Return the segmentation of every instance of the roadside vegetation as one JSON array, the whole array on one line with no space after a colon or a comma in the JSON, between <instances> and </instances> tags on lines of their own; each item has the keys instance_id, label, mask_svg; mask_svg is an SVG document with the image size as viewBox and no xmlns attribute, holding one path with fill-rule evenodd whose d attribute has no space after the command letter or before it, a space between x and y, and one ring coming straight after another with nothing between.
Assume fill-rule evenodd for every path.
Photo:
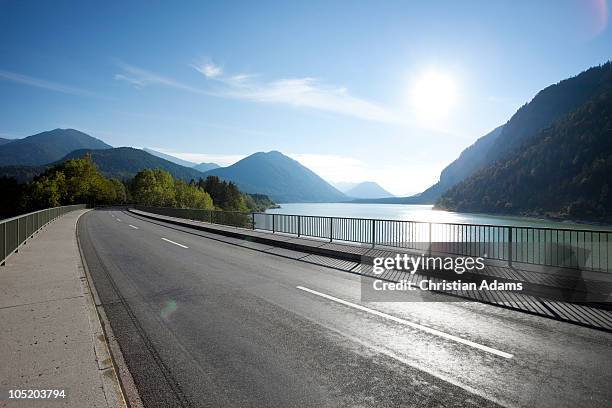
<instances>
[{"instance_id":1,"label":"roadside vegetation","mask_svg":"<svg viewBox=\"0 0 612 408\"><path fill-rule=\"evenodd\" d=\"M0 218L7 218L18 214L51 207L81 203L91 205L118 205L130 203L151 206L182 208L189 208L232 211L262 211L275 205L267 196L256 194L244 194L231 182L221 181L217 176L210 176L205 179L193 180L189 183L172 177L169 172L158 169L143 169L131 179L121 181L114 178L107 178L100 173L89 157L67 160L48 169L27 183L20 183L12 178L0 177Z\"/></svg>"}]
</instances>

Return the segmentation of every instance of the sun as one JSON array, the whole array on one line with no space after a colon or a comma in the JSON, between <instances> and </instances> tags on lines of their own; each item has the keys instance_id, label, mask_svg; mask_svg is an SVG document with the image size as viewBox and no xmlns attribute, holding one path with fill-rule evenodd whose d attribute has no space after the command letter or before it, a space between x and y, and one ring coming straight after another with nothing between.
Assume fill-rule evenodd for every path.
<instances>
[{"instance_id":1,"label":"sun","mask_svg":"<svg viewBox=\"0 0 612 408\"><path fill-rule=\"evenodd\" d=\"M451 110L456 103L457 95L455 82L451 76L438 72L427 72L417 79L411 90L411 97L412 103L419 116L425 119L437 119L446 116Z\"/></svg>"}]
</instances>

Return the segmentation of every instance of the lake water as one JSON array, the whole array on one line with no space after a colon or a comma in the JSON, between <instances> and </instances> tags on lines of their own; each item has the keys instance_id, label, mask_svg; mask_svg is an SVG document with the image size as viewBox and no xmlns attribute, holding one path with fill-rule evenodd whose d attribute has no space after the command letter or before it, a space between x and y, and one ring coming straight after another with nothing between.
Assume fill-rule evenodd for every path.
<instances>
[{"instance_id":1,"label":"lake water","mask_svg":"<svg viewBox=\"0 0 612 408\"><path fill-rule=\"evenodd\" d=\"M594 226L569 222L561 222L523 217L497 216L482 214L461 213L448 211L434 210L432 205L377 204L327 203L287 203L281 204L281 208L267 210L266 213L323 216L334 217L367 218L432 222L502 225L560 228L608 230L612 231L612 227Z\"/></svg>"}]
</instances>

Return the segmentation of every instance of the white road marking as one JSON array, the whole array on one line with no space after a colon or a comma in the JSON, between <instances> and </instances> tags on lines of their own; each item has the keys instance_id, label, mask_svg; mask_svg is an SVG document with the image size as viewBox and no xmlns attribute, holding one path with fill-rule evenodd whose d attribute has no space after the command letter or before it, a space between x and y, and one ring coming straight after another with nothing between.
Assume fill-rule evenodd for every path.
<instances>
[{"instance_id":1,"label":"white road marking","mask_svg":"<svg viewBox=\"0 0 612 408\"><path fill-rule=\"evenodd\" d=\"M133 225L129 224L129 228L130 227L134 229L139 229L139 228Z\"/></svg>"},{"instance_id":2,"label":"white road marking","mask_svg":"<svg viewBox=\"0 0 612 408\"><path fill-rule=\"evenodd\" d=\"M188 249L188 247L186 246L173 241L166 238L164 238L162 237L161 239L168 242L178 246L184 248Z\"/></svg>"},{"instance_id":3,"label":"white road marking","mask_svg":"<svg viewBox=\"0 0 612 408\"><path fill-rule=\"evenodd\" d=\"M117 218L115 219L119 222L121 222L121 219Z\"/></svg>"},{"instance_id":4,"label":"white road marking","mask_svg":"<svg viewBox=\"0 0 612 408\"><path fill-rule=\"evenodd\" d=\"M400 318L357 304L350 302L301 286L297 286L296 288L324 298L379 316L420 330L440 337L460 343L509 359L513 357L513 355L502 351L449 334Z\"/></svg>"}]
</instances>

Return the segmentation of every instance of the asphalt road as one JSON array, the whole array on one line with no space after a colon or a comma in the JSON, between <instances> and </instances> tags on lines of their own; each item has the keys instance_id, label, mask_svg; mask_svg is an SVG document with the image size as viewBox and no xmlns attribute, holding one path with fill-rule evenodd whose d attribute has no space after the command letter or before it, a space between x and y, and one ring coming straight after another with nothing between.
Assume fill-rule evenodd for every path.
<instances>
[{"instance_id":1,"label":"asphalt road","mask_svg":"<svg viewBox=\"0 0 612 408\"><path fill-rule=\"evenodd\" d=\"M257 251L265 246L251 243L253 250L232 244L231 240L203 232L169 225L114 210L95 210L83 216L79 223L80 243L96 287L142 399L147 407L339 407L478 407L501 406L543 407L612 407L612 334L598 331L478 303L456 301L436 294L437 302L360 302L360 276Z\"/></svg>"}]
</instances>

